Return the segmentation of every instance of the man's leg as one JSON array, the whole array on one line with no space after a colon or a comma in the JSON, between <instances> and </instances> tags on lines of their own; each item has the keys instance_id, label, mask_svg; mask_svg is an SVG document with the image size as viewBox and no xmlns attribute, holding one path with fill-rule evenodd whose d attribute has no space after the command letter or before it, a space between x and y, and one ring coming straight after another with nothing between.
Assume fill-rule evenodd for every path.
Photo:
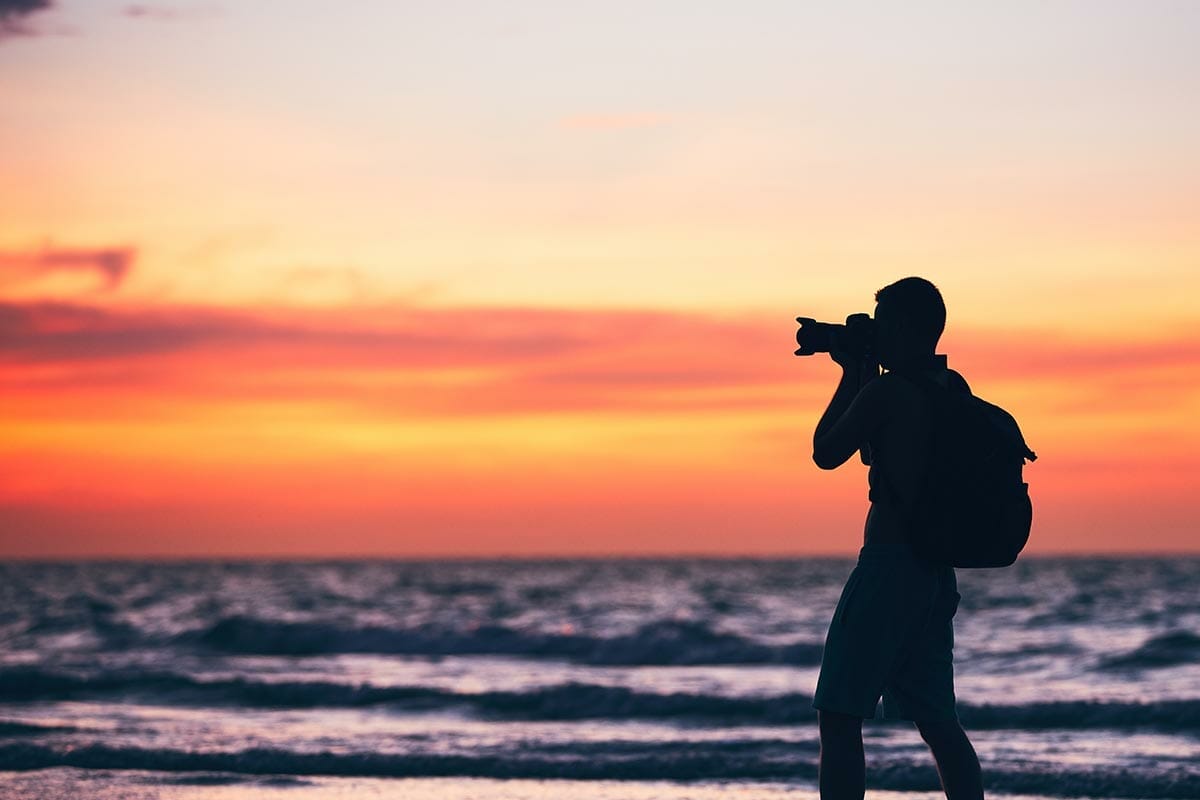
<instances>
[{"instance_id":1,"label":"man's leg","mask_svg":"<svg viewBox=\"0 0 1200 800\"><path fill-rule=\"evenodd\" d=\"M865 792L865 761L862 737L862 719L851 715L823 710L818 712L820 743L819 766L819 788L821 800L862 800Z\"/></svg>"},{"instance_id":2,"label":"man's leg","mask_svg":"<svg viewBox=\"0 0 1200 800\"><path fill-rule=\"evenodd\" d=\"M922 737L932 751L945 793L950 800L984 800L980 763L974 749L958 721L954 719L943 719L935 721L917 722L916 725Z\"/></svg>"}]
</instances>

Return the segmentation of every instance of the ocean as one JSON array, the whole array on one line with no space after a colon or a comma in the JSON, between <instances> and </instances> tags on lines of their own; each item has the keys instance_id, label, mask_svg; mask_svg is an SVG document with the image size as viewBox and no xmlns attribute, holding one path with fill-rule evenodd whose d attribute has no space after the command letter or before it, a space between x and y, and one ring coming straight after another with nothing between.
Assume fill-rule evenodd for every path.
<instances>
[{"instance_id":1,"label":"ocean","mask_svg":"<svg viewBox=\"0 0 1200 800\"><path fill-rule=\"evenodd\" d=\"M0 797L129 798L529 798L815 798L817 743L812 699L826 626L853 561L844 559L662 560L11 563L0 565ZM979 753L991 797L1200 798L1200 558L1027 558L1002 570L960 570L955 659L959 714ZM929 753L909 724L866 722L869 797L910 799L942 797Z\"/></svg>"}]
</instances>

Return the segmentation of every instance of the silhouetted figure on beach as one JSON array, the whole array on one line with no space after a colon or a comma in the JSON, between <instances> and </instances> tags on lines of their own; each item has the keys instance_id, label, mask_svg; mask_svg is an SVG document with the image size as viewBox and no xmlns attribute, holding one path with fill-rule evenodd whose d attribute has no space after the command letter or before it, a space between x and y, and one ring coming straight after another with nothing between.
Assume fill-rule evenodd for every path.
<instances>
[{"instance_id":1,"label":"silhouetted figure on beach","mask_svg":"<svg viewBox=\"0 0 1200 800\"><path fill-rule=\"evenodd\" d=\"M950 390L966 390L965 381L934 351L945 324L945 307L939 291L930 281L910 276L876 292L873 355L864 358L835 337L829 348L831 357L844 368L842 378L814 433L813 459L822 470L840 467L858 451L869 466L870 505L860 557L843 590L828 632L814 704L818 710L820 739L819 783L822 800L861 800L865 791L865 767L862 734L862 719L873 718L882 695L885 718L912 720L933 753L944 789L950 800L977 800L983 797L980 763L956 716L953 683L953 619L959 600L954 569L916 557L909 543L905 512L915 500L930 461L933 418L919 381L931 380Z\"/></svg>"}]
</instances>

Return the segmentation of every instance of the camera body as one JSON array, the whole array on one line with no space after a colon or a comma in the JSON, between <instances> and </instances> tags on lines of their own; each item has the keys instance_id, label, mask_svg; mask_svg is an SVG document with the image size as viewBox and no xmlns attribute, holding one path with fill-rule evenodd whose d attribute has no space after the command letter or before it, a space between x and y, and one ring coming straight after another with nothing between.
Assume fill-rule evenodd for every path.
<instances>
[{"instance_id":1,"label":"camera body","mask_svg":"<svg viewBox=\"0 0 1200 800\"><path fill-rule=\"evenodd\" d=\"M867 313L856 313L848 316L845 324L838 324L818 322L812 318L798 317L796 319L800 326L796 334L796 342L800 347L793 353L797 356L807 356L819 353L828 353L834 346L864 360L876 355L877 323Z\"/></svg>"}]
</instances>

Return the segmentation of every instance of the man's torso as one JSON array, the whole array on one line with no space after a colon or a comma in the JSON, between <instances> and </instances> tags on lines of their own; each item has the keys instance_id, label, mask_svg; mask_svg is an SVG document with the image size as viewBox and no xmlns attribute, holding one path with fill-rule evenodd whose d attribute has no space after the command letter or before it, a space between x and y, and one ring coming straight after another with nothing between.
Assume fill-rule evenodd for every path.
<instances>
[{"instance_id":1,"label":"man's torso","mask_svg":"<svg viewBox=\"0 0 1200 800\"><path fill-rule=\"evenodd\" d=\"M921 488L927 471L931 445L931 423L927 400L922 390L902 376L888 373L879 380L888 380L893 412L869 440L871 466L868 475L871 503L864 531L864 544L902 542L907 540L906 517ZM944 386L957 376L945 367L925 374Z\"/></svg>"}]
</instances>

